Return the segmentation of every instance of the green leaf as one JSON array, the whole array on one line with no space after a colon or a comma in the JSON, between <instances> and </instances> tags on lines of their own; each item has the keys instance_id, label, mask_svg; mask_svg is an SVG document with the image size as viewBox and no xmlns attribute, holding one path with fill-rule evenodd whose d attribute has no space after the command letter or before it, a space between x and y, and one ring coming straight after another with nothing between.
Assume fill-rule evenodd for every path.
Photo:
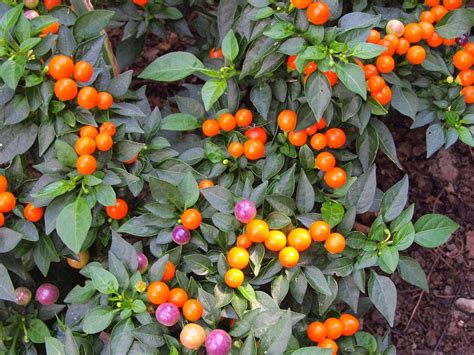
<instances>
[{"instance_id":1,"label":"green leaf","mask_svg":"<svg viewBox=\"0 0 474 355\"><path fill-rule=\"evenodd\" d=\"M65 334L64 343L66 355L80 355L80 354L79 348L77 342L70 328L67 328Z\"/></svg>"},{"instance_id":2,"label":"green leaf","mask_svg":"<svg viewBox=\"0 0 474 355\"><path fill-rule=\"evenodd\" d=\"M427 128L425 136L426 136L427 158L431 157L431 156L443 146L445 141L445 135L443 127L440 124L436 123L432 124Z\"/></svg>"},{"instance_id":3,"label":"green leaf","mask_svg":"<svg viewBox=\"0 0 474 355\"><path fill-rule=\"evenodd\" d=\"M20 50L22 53L26 53L31 49L41 42L41 39L39 38L31 38L27 39L21 43Z\"/></svg>"},{"instance_id":4,"label":"green leaf","mask_svg":"<svg viewBox=\"0 0 474 355\"><path fill-rule=\"evenodd\" d=\"M93 286L100 292L104 294L111 294L118 291L119 285L117 280L115 276L110 272L100 267L93 266L89 266L87 270L89 271Z\"/></svg>"},{"instance_id":5,"label":"green leaf","mask_svg":"<svg viewBox=\"0 0 474 355\"><path fill-rule=\"evenodd\" d=\"M363 331L359 331L361 332L358 332L354 335L357 345L364 348L365 350L366 348L369 353L370 354L375 354L377 350L377 339L371 334Z\"/></svg>"},{"instance_id":6,"label":"green leaf","mask_svg":"<svg viewBox=\"0 0 474 355\"><path fill-rule=\"evenodd\" d=\"M366 172L358 177L356 181L352 184L348 190L346 197L346 207L352 205L356 206L356 211L358 214L367 212L369 210L373 203L376 191L377 184L376 183L376 166L372 165Z\"/></svg>"},{"instance_id":7,"label":"green leaf","mask_svg":"<svg viewBox=\"0 0 474 355\"><path fill-rule=\"evenodd\" d=\"M0 264L0 299L12 302L16 302L16 297L15 290L10 277L6 268L3 264Z\"/></svg>"},{"instance_id":8,"label":"green leaf","mask_svg":"<svg viewBox=\"0 0 474 355\"><path fill-rule=\"evenodd\" d=\"M474 12L472 9L463 8L451 11L450 11L436 24L435 28L437 33L444 38L452 39L460 36L471 31L474 20Z\"/></svg>"},{"instance_id":9,"label":"green leaf","mask_svg":"<svg viewBox=\"0 0 474 355\"><path fill-rule=\"evenodd\" d=\"M251 265L255 276L259 276L258 275L262 266L263 259L265 255L265 248L261 242L253 247L250 253L250 259L252 263Z\"/></svg>"},{"instance_id":10,"label":"green leaf","mask_svg":"<svg viewBox=\"0 0 474 355\"><path fill-rule=\"evenodd\" d=\"M193 130L200 127L200 125L195 117L189 114L183 113L176 113L165 116L161 122L161 129L171 131L184 131Z\"/></svg>"},{"instance_id":11,"label":"green leaf","mask_svg":"<svg viewBox=\"0 0 474 355\"><path fill-rule=\"evenodd\" d=\"M30 112L30 108L27 97L20 95L16 95L5 107L4 113L6 118L4 123L7 125L13 125L21 122L28 118Z\"/></svg>"},{"instance_id":12,"label":"green leaf","mask_svg":"<svg viewBox=\"0 0 474 355\"><path fill-rule=\"evenodd\" d=\"M160 201L165 197L166 199L178 208L182 208L184 204L182 203L178 188L174 185L166 181L155 178L151 178L149 182L150 182L151 193L154 199Z\"/></svg>"},{"instance_id":13,"label":"green leaf","mask_svg":"<svg viewBox=\"0 0 474 355\"><path fill-rule=\"evenodd\" d=\"M71 167L75 167L78 156L75 151L74 148L64 141L57 139L55 142L55 147L56 155L59 161L66 166Z\"/></svg>"},{"instance_id":14,"label":"green leaf","mask_svg":"<svg viewBox=\"0 0 474 355\"><path fill-rule=\"evenodd\" d=\"M84 318L82 325L84 332L88 334L95 334L100 332L108 327L112 322L116 312L111 307L105 306L99 306L88 311Z\"/></svg>"},{"instance_id":15,"label":"green leaf","mask_svg":"<svg viewBox=\"0 0 474 355\"><path fill-rule=\"evenodd\" d=\"M267 215L266 221L268 224L270 229L274 229L275 230L281 229L285 227L291 223L291 219L287 216L280 212L272 212Z\"/></svg>"},{"instance_id":16,"label":"green leaf","mask_svg":"<svg viewBox=\"0 0 474 355\"><path fill-rule=\"evenodd\" d=\"M227 88L227 81L224 79L212 79L207 81L202 88L201 92L202 98L206 111L209 111L211 108L225 92Z\"/></svg>"},{"instance_id":17,"label":"green leaf","mask_svg":"<svg viewBox=\"0 0 474 355\"><path fill-rule=\"evenodd\" d=\"M271 294L273 299L279 304L281 303L288 293L289 289L289 283L288 278L284 275L279 275L273 279L271 286Z\"/></svg>"},{"instance_id":18,"label":"green leaf","mask_svg":"<svg viewBox=\"0 0 474 355\"><path fill-rule=\"evenodd\" d=\"M370 110L373 115L379 116L383 116L387 115L388 111L388 110L372 97L368 97L367 102L370 108Z\"/></svg>"},{"instance_id":19,"label":"green leaf","mask_svg":"<svg viewBox=\"0 0 474 355\"><path fill-rule=\"evenodd\" d=\"M75 202L71 203L64 208L59 215L56 221L56 230L64 244L75 253L79 253L85 240L86 240L87 234L91 225L92 219L91 211L87 202L84 198L78 197Z\"/></svg>"},{"instance_id":20,"label":"green leaf","mask_svg":"<svg viewBox=\"0 0 474 355\"><path fill-rule=\"evenodd\" d=\"M263 32L263 35L275 39L283 39L289 37L294 34L295 30L295 29L294 25L289 22L284 21L286 22L271 23L268 27L268 29Z\"/></svg>"},{"instance_id":21,"label":"green leaf","mask_svg":"<svg viewBox=\"0 0 474 355\"><path fill-rule=\"evenodd\" d=\"M287 347L292 333L291 310L286 310L288 311L284 312L279 320L271 326L268 329L265 333L260 339L260 344L259 349L262 353L271 354L283 354Z\"/></svg>"},{"instance_id":22,"label":"green leaf","mask_svg":"<svg viewBox=\"0 0 474 355\"><path fill-rule=\"evenodd\" d=\"M340 223L344 216L344 208L342 204L338 202L324 202L321 208L321 212L323 220L330 224L331 228L335 226Z\"/></svg>"},{"instance_id":23,"label":"green leaf","mask_svg":"<svg viewBox=\"0 0 474 355\"><path fill-rule=\"evenodd\" d=\"M396 248L400 251L408 249L413 243L415 238L415 230L414 225L410 222L405 223L407 224L403 224L397 232L395 232L394 240L394 244Z\"/></svg>"},{"instance_id":24,"label":"green leaf","mask_svg":"<svg viewBox=\"0 0 474 355\"><path fill-rule=\"evenodd\" d=\"M448 240L454 231L458 230L459 225L446 216L435 214L429 214L421 217L415 222L415 242L420 245L427 248L434 248L440 246Z\"/></svg>"},{"instance_id":25,"label":"green leaf","mask_svg":"<svg viewBox=\"0 0 474 355\"><path fill-rule=\"evenodd\" d=\"M474 147L474 140L473 136L471 132L467 127L463 126L462 126L458 128L457 131L459 135L459 139L464 143L470 146L470 147Z\"/></svg>"},{"instance_id":26,"label":"green leaf","mask_svg":"<svg viewBox=\"0 0 474 355\"><path fill-rule=\"evenodd\" d=\"M48 328L46 324L42 321L39 319L35 318L34 317L29 324L28 330L28 334L29 338L32 342L37 344L45 342L45 338L50 336L50 333Z\"/></svg>"},{"instance_id":27,"label":"green leaf","mask_svg":"<svg viewBox=\"0 0 474 355\"><path fill-rule=\"evenodd\" d=\"M427 279L424 271L416 260L410 257L406 256L402 256L399 261L398 268L401 278L405 281L424 290L424 291L428 292L429 289Z\"/></svg>"},{"instance_id":28,"label":"green leaf","mask_svg":"<svg viewBox=\"0 0 474 355\"><path fill-rule=\"evenodd\" d=\"M398 111L414 120L418 112L418 98L414 91L410 88L404 87L397 85L392 85L392 96L391 105Z\"/></svg>"},{"instance_id":29,"label":"green leaf","mask_svg":"<svg viewBox=\"0 0 474 355\"><path fill-rule=\"evenodd\" d=\"M397 248L393 246L386 246L381 249L381 254L379 260L380 266L382 270L388 273L393 273L397 267L399 260L399 254Z\"/></svg>"},{"instance_id":30,"label":"green leaf","mask_svg":"<svg viewBox=\"0 0 474 355\"><path fill-rule=\"evenodd\" d=\"M183 52L173 52L164 55L158 58L144 69L144 70L139 76L139 78L159 81L170 82L183 79L192 74L204 68L203 63L191 53Z\"/></svg>"},{"instance_id":31,"label":"green leaf","mask_svg":"<svg viewBox=\"0 0 474 355\"><path fill-rule=\"evenodd\" d=\"M357 43L352 49L352 55L357 58L362 59L371 59L377 57L381 54L386 51L386 47L384 46L379 45L371 43Z\"/></svg>"},{"instance_id":32,"label":"green leaf","mask_svg":"<svg viewBox=\"0 0 474 355\"><path fill-rule=\"evenodd\" d=\"M73 32L75 39L79 42L92 38L99 34L108 24L116 12L112 11L106 10L95 10L86 13L77 18L74 24L73 28Z\"/></svg>"},{"instance_id":33,"label":"green leaf","mask_svg":"<svg viewBox=\"0 0 474 355\"><path fill-rule=\"evenodd\" d=\"M35 198L44 197L57 197L66 193L67 192L72 191L75 187L75 183L66 181L64 180L60 180L51 183L42 188L41 190L33 195Z\"/></svg>"},{"instance_id":34,"label":"green leaf","mask_svg":"<svg viewBox=\"0 0 474 355\"><path fill-rule=\"evenodd\" d=\"M110 339L110 354L128 354L134 340L132 332L135 328L134 324L130 318L126 319L123 319L116 324L113 328ZM132 310L136 302L141 302L143 306L144 310L141 312L134 312L137 313L141 313L146 311L146 307L144 303L140 300L135 300L132 306Z\"/></svg>"},{"instance_id":35,"label":"green leaf","mask_svg":"<svg viewBox=\"0 0 474 355\"><path fill-rule=\"evenodd\" d=\"M223 40L222 45L222 51L225 58L226 58L231 64L234 60L238 55L239 51L239 47L237 39L233 30L230 30L226 35Z\"/></svg>"},{"instance_id":36,"label":"green leaf","mask_svg":"<svg viewBox=\"0 0 474 355\"><path fill-rule=\"evenodd\" d=\"M263 181L268 180L272 177L279 173L282 168L283 168L285 161L283 154L275 153L267 156L264 163L262 171L262 179Z\"/></svg>"},{"instance_id":37,"label":"green leaf","mask_svg":"<svg viewBox=\"0 0 474 355\"><path fill-rule=\"evenodd\" d=\"M303 269L306 278L310 286L319 293L326 295L332 295L332 292L326 279L323 273L317 268L313 266L308 266Z\"/></svg>"},{"instance_id":38,"label":"green leaf","mask_svg":"<svg viewBox=\"0 0 474 355\"><path fill-rule=\"evenodd\" d=\"M16 89L20 80L24 73L26 65L26 57L25 58L22 54L14 59L10 58L4 62L0 68L1 77L6 84L12 89Z\"/></svg>"},{"instance_id":39,"label":"green leaf","mask_svg":"<svg viewBox=\"0 0 474 355\"><path fill-rule=\"evenodd\" d=\"M298 209L300 213L307 213L311 212L314 206L315 202L315 196L314 189L306 175L304 171L305 170L301 170L296 193L296 204Z\"/></svg>"},{"instance_id":40,"label":"green leaf","mask_svg":"<svg viewBox=\"0 0 474 355\"><path fill-rule=\"evenodd\" d=\"M91 281L86 281L85 285L84 286L76 285L68 294L65 298L64 301L66 303L78 304L85 303L90 300L92 296L96 293L96 290L93 285Z\"/></svg>"},{"instance_id":41,"label":"green leaf","mask_svg":"<svg viewBox=\"0 0 474 355\"><path fill-rule=\"evenodd\" d=\"M51 337L46 337L45 340L46 350L46 354L49 355L66 355L65 348L62 342L55 338Z\"/></svg>"},{"instance_id":42,"label":"green leaf","mask_svg":"<svg viewBox=\"0 0 474 355\"><path fill-rule=\"evenodd\" d=\"M163 338L163 328L156 322L146 324L136 328L131 332L135 338L144 344L149 346L158 348L164 346L165 342Z\"/></svg>"},{"instance_id":43,"label":"green leaf","mask_svg":"<svg viewBox=\"0 0 474 355\"><path fill-rule=\"evenodd\" d=\"M184 201L185 206L184 208L186 209L194 205L198 200L199 198L199 188L197 183L195 179L191 173L188 171L178 185L178 190L182 197Z\"/></svg>"},{"instance_id":44,"label":"green leaf","mask_svg":"<svg viewBox=\"0 0 474 355\"><path fill-rule=\"evenodd\" d=\"M394 232L398 231L401 227L408 223L412 220L414 213L414 204L411 204L410 206L406 208L403 212L399 214L399 216L392 221L390 225L390 229L393 233Z\"/></svg>"},{"instance_id":45,"label":"green leaf","mask_svg":"<svg viewBox=\"0 0 474 355\"><path fill-rule=\"evenodd\" d=\"M340 81L345 85L347 89L359 95L365 100L367 99L367 87L364 73L362 69L358 65L351 63L343 65L341 64L336 64L336 72Z\"/></svg>"},{"instance_id":46,"label":"green leaf","mask_svg":"<svg viewBox=\"0 0 474 355\"><path fill-rule=\"evenodd\" d=\"M6 36L1 32L7 32L11 30L15 25L19 19L22 13L24 7L23 3L18 5L11 8L7 7L3 10L2 15L0 22L0 29L2 36ZM6 3L11 5L16 4L13 2L6 2ZM7 10L8 8L8 11L4 11Z\"/></svg>"},{"instance_id":47,"label":"green leaf","mask_svg":"<svg viewBox=\"0 0 474 355\"><path fill-rule=\"evenodd\" d=\"M153 263L153 264L150 268L148 273L151 280L155 281L156 280L161 280L163 276L165 269L166 263L168 262L169 258L169 254L166 254Z\"/></svg>"},{"instance_id":48,"label":"green leaf","mask_svg":"<svg viewBox=\"0 0 474 355\"><path fill-rule=\"evenodd\" d=\"M332 90L330 85L326 77L318 71L312 74L308 79L305 86L305 95L307 99L309 105L315 116L315 120L319 121L323 115L331 100Z\"/></svg>"},{"instance_id":49,"label":"green leaf","mask_svg":"<svg viewBox=\"0 0 474 355\"><path fill-rule=\"evenodd\" d=\"M339 283L338 298L349 305L353 311L357 313L360 295L360 291L356 284L354 280L354 274L339 279Z\"/></svg>"},{"instance_id":50,"label":"green leaf","mask_svg":"<svg viewBox=\"0 0 474 355\"><path fill-rule=\"evenodd\" d=\"M397 302L397 291L395 286L391 279L387 277L378 275L371 269L371 274L368 285L369 298L379 312L383 315L392 328L394 324L396 304Z\"/></svg>"},{"instance_id":51,"label":"green leaf","mask_svg":"<svg viewBox=\"0 0 474 355\"><path fill-rule=\"evenodd\" d=\"M314 154L312 150L309 146L305 144L305 145L300 148L298 155L299 160L303 168L307 170L310 170L315 168L315 161ZM297 127L296 130L298 129Z\"/></svg>"},{"instance_id":52,"label":"green leaf","mask_svg":"<svg viewBox=\"0 0 474 355\"><path fill-rule=\"evenodd\" d=\"M384 152L389 158L393 162L401 169L402 169L401 163L399 162L395 145L392 134L385 124L379 120L372 117L369 124L374 128L377 133L379 140L380 146Z\"/></svg>"},{"instance_id":53,"label":"green leaf","mask_svg":"<svg viewBox=\"0 0 474 355\"><path fill-rule=\"evenodd\" d=\"M234 206L234 200L231 192L223 187L218 185L212 187L201 190L201 192L204 197L211 205L213 207L217 210L224 213L232 213Z\"/></svg>"},{"instance_id":54,"label":"green leaf","mask_svg":"<svg viewBox=\"0 0 474 355\"><path fill-rule=\"evenodd\" d=\"M29 122L3 127L0 131L0 142L2 142L2 146L0 146L0 165L11 161L15 157L24 153L32 146L36 139L38 132L38 126Z\"/></svg>"},{"instance_id":55,"label":"green leaf","mask_svg":"<svg viewBox=\"0 0 474 355\"><path fill-rule=\"evenodd\" d=\"M384 221L391 221L398 217L403 210L406 204L408 199L408 195L409 181L408 175L405 175L402 179L390 188L385 192L382 198L381 205L381 213L384 217Z\"/></svg>"},{"instance_id":56,"label":"green leaf","mask_svg":"<svg viewBox=\"0 0 474 355\"><path fill-rule=\"evenodd\" d=\"M96 185L95 189L98 202L104 206L112 206L116 204L116 195L114 190L112 186L101 184L97 186Z\"/></svg>"},{"instance_id":57,"label":"green leaf","mask_svg":"<svg viewBox=\"0 0 474 355\"><path fill-rule=\"evenodd\" d=\"M270 7L263 7L262 9L261 7L255 15L255 19L258 20L264 19L269 17L273 15L274 14L274 10Z\"/></svg>"},{"instance_id":58,"label":"green leaf","mask_svg":"<svg viewBox=\"0 0 474 355\"><path fill-rule=\"evenodd\" d=\"M252 330L251 329L241 349L240 350L240 355L257 355L257 346L254 335Z\"/></svg>"}]
</instances>

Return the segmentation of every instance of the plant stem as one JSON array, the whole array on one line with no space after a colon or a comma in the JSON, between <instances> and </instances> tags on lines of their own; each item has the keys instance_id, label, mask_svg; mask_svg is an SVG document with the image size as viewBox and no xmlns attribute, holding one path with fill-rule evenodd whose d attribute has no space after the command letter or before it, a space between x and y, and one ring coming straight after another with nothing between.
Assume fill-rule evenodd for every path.
<instances>
[{"instance_id":1,"label":"plant stem","mask_svg":"<svg viewBox=\"0 0 474 355\"><path fill-rule=\"evenodd\" d=\"M104 43L104 47L106 55L106 58L111 66L113 75L115 76L119 75L120 71L119 66L117 60L113 51L112 45L107 34L105 30L100 31L104 36L105 38ZM83 0L84 5L86 6L89 11L94 11L94 8L90 0Z\"/></svg>"}]
</instances>

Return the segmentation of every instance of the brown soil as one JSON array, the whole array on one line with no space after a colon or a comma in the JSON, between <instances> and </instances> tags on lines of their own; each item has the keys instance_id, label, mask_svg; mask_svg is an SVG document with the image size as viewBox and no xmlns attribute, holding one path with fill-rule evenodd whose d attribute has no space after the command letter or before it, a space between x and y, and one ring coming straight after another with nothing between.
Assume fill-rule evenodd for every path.
<instances>
[{"instance_id":1,"label":"brown soil","mask_svg":"<svg viewBox=\"0 0 474 355\"><path fill-rule=\"evenodd\" d=\"M434 249L425 249L414 245L407 254L417 260L427 273L430 289L429 293L422 292L398 278L394 280L399 291L396 321L393 331L393 340L400 354L474 354L474 318L458 309L454 304L458 297L473 298L474 274L471 269L474 258L474 196L473 192L474 180L473 151L465 145L459 143L447 150L440 151L431 158L426 158L424 128L409 130L410 119L405 117L386 119L395 140L399 157L406 172L398 170L384 155L379 157L377 163L379 169L378 182L384 190L402 178L405 172L409 175L410 181L409 200L415 204L416 217L429 213L440 213L448 216L462 226L445 245ZM386 322L376 310L366 317L366 327L382 334L386 328Z\"/></svg>"},{"instance_id":2,"label":"brown soil","mask_svg":"<svg viewBox=\"0 0 474 355\"><path fill-rule=\"evenodd\" d=\"M444 246L434 249L424 249L413 245L407 255L417 259L428 275L430 293L425 293L398 278L394 278L398 291L398 303L395 327L392 330L392 340L399 354L474 354L474 318L456 308L454 302L458 297L474 298L474 273L472 273L472 261L474 257L474 195L472 191L474 179L473 151L466 146L459 143L447 150L439 152L429 159L426 158L424 136L425 128L409 130L410 119L404 117L392 118L385 120L394 136L400 160L406 171L401 171L383 155L378 156L378 181L381 188L385 190L401 179L405 172L410 176L410 201L416 204L416 217L429 213L439 213L449 216L462 226L457 233ZM192 41L188 39L182 39L171 32L165 42L152 35L147 35L145 48L133 67L135 77L152 61L158 56L171 51L184 50ZM147 84L147 93L152 104L162 107L166 100L177 93L180 89L176 83L166 84L138 80L133 83L134 88ZM387 323L377 311L373 311L365 317L364 327L373 332L383 334L388 328ZM115 44L119 39L119 32L115 31L110 37Z\"/></svg>"}]
</instances>

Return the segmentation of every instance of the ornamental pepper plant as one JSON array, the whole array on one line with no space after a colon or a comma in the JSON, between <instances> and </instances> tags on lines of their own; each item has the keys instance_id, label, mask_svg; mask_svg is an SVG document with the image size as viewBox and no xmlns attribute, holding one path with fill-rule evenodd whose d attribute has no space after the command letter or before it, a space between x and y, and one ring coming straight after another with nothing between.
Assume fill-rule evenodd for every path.
<instances>
[{"instance_id":1,"label":"ornamental pepper plant","mask_svg":"<svg viewBox=\"0 0 474 355\"><path fill-rule=\"evenodd\" d=\"M186 354L396 354L389 328L396 324L397 292L395 278L428 292L430 283L418 261L407 253L410 248L436 248L448 241L460 225L443 214L418 214L409 194L409 172L391 187L381 189L377 155L386 155L396 169L404 170L404 162L399 158L388 120L411 120L411 128L426 126L426 158L457 143L474 147L474 71L473 10L460 1L359 1L323 0L120 1L112 2L25 0L0 3L0 300L0 353L93 354L97 353ZM364 326L363 316L374 308L388 323L383 336ZM188 39L152 58L142 55L144 46L158 46L177 34ZM145 83L167 88L167 93L147 88ZM151 104L157 96L161 98L159 108Z\"/></svg>"}]
</instances>

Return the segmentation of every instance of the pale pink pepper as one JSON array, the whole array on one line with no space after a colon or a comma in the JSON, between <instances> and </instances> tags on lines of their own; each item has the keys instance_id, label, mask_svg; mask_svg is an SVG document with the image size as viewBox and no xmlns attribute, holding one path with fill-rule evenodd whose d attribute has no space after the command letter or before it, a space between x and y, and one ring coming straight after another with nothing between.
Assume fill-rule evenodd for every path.
<instances>
[{"instance_id":1,"label":"pale pink pepper","mask_svg":"<svg viewBox=\"0 0 474 355\"><path fill-rule=\"evenodd\" d=\"M39 13L37 11L33 10L28 10L24 12L24 16L29 20L31 20L39 16Z\"/></svg>"},{"instance_id":2,"label":"pale pink pepper","mask_svg":"<svg viewBox=\"0 0 474 355\"><path fill-rule=\"evenodd\" d=\"M178 322L180 315L180 314L179 310L177 306L171 303L164 303L160 305L159 305L157 309L155 314L156 318L159 322L165 326L169 327L174 325Z\"/></svg>"},{"instance_id":3,"label":"pale pink pepper","mask_svg":"<svg viewBox=\"0 0 474 355\"><path fill-rule=\"evenodd\" d=\"M394 19L389 21L386 26L386 30L387 34L393 34L397 36L397 37L401 37L403 35L405 28L404 24L401 21L397 20Z\"/></svg>"},{"instance_id":4,"label":"pale pink pepper","mask_svg":"<svg viewBox=\"0 0 474 355\"><path fill-rule=\"evenodd\" d=\"M234 208L234 213L237 220L242 223L248 223L255 218L257 211L255 205L252 201L247 199L243 199L236 204Z\"/></svg>"},{"instance_id":5,"label":"pale pink pepper","mask_svg":"<svg viewBox=\"0 0 474 355\"><path fill-rule=\"evenodd\" d=\"M19 287L15 290L16 296L16 303L19 305L26 305L30 303L32 297L32 293L31 292L28 288L24 287Z\"/></svg>"}]
</instances>

